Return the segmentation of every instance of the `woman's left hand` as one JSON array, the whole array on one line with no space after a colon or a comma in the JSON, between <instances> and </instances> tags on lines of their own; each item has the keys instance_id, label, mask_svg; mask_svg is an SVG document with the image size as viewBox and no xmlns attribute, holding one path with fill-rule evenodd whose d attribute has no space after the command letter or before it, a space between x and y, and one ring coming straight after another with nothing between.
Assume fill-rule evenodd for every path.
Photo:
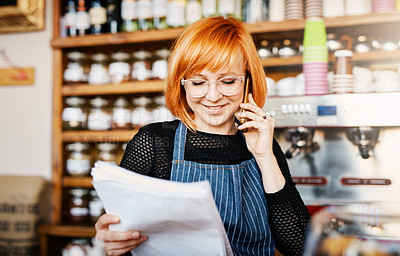
<instances>
[{"instance_id":1,"label":"woman's left hand","mask_svg":"<svg viewBox=\"0 0 400 256\"><path fill-rule=\"evenodd\" d=\"M273 151L272 147L273 141L273 136L275 124L275 120L272 118L256 104L252 95L253 94L249 94L249 103L241 103L240 108L245 110L237 113L237 118L247 118L247 121L239 126L238 125L238 129L243 131L248 130L244 134L246 141L247 146L249 150L253 155L257 159L261 159L273 155Z\"/></svg>"}]
</instances>

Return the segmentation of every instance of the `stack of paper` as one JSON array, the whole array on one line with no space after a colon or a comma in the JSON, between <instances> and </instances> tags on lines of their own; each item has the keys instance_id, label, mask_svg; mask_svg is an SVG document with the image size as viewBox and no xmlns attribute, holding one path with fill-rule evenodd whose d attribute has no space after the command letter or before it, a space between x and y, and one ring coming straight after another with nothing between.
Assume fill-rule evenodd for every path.
<instances>
[{"instance_id":1,"label":"stack of paper","mask_svg":"<svg viewBox=\"0 0 400 256\"><path fill-rule=\"evenodd\" d=\"M217 256L233 255L223 224L213 199L211 190L208 181L189 183L183 183L153 178L135 173L114 165L98 161L92 169L93 184L102 202L107 213L119 216L121 220L120 224L111 225L109 230L118 230L122 231L137 230L143 235L148 236L148 240L137 248L131 251L134 256L148 256L187 255L196 256L213 255Z\"/></svg>"}]
</instances>

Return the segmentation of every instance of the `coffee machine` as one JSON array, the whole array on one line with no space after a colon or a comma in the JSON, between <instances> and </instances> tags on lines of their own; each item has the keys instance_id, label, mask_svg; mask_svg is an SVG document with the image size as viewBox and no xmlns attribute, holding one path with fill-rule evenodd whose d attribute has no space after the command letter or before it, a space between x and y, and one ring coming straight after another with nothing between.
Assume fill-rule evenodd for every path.
<instances>
[{"instance_id":1,"label":"coffee machine","mask_svg":"<svg viewBox=\"0 0 400 256\"><path fill-rule=\"evenodd\" d=\"M287 158L292 177L306 205L330 205L340 203L382 201L399 201L400 187L400 159L396 150L400 143L400 115L398 111L400 107L400 92L392 93L334 94L313 96L274 97L268 98L264 110L274 117L276 122L275 137L278 141Z\"/></svg>"}]
</instances>

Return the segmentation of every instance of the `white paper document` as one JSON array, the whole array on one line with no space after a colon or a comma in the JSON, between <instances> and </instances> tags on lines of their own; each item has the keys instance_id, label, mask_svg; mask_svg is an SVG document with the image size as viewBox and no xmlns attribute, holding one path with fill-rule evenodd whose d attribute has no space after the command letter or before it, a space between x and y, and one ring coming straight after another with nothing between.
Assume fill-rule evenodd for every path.
<instances>
[{"instance_id":1,"label":"white paper document","mask_svg":"<svg viewBox=\"0 0 400 256\"><path fill-rule=\"evenodd\" d=\"M179 255L204 256L228 256L233 255L224 227L214 201L208 181L189 183L184 183L153 178L129 171L118 166L103 162L97 162L92 169L93 185L104 205L105 211L110 214L114 214L120 217L121 223L110 226L110 230L117 230L121 231L138 230L143 235L148 236L148 240L130 252L135 256L175 256Z\"/></svg>"}]
</instances>

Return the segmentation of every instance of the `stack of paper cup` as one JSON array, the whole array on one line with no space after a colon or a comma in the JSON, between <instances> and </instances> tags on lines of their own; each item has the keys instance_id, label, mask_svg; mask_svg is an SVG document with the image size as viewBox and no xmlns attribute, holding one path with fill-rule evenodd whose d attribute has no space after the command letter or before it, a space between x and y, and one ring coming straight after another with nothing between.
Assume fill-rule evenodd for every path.
<instances>
[{"instance_id":1,"label":"stack of paper cup","mask_svg":"<svg viewBox=\"0 0 400 256\"><path fill-rule=\"evenodd\" d=\"M290 20L303 19L304 17L304 13L303 0L286 0L285 3L285 18L286 20Z\"/></svg>"},{"instance_id":2,"label":"stack of paper cup","mask_svg":"<svg viewBox=\"0 0 400 256\"><path fill-rule=\"evenodd\" d=\"M353 92L353 67L352 60L353 52L349 50L338 50L334 52L335 60L333 71L332 92L335 93L346 93Z\"/></svg>"},{"instance_id":3,"label":"stack of paper cup","mask_svg":"<svg viewBox=\"0 0 400 256\"><path fill-rule=\"evenodd\" d=\"M273 22L277 22L282 21L285 19L285 1L281 0L270 0L269 3L269 8L268 13L269 21Z\"/></svg>"},{"instance_id":4,"label":"stack of paper cup","mask_svg":"<svg viewBox=\"0 0 400 256\"><path fill-rule=\"evenodd\" d=\"M372 11L375 13L386 12L390 11L394 11L395 9L395 0L372 0Z\"/></svg>"},{"instance_id":5,"label":"stack of paper cup","mask_svg":"<svg viewBox=\"0 0 400 256\"><path fill-rule=\"evenodd\" d=\"M371 13L371 0L345 0L345 14L348 15L358 15Z\"/></svg>"},{"instance_id":6,"label":"stack of paper cup","mask_svg":"<svg viewBox=\"0 0 400 256\"><path fill-rule=\"evenodd\" d=\"M327 94L329 90L327 78L328 68L328 49L326 45L327 37L324 22L322 18L311 18L306 20L303 43L303 70L305 82L305 94L308 95Z\"/></svg>"},{"instance_id":7,"label":"stack of paper cup","mask_svg":"<svg viewBox=\"0 0 400 256\"><path fill-rule=\"evenodd\" d=\"M396 10L400 10L400 0L396 0Z\"/></svg>"},{"instance_id":8,"label":"stack of paper cup","mask_svg":"<svg viewBox=\"0 0 400 256\"><path fill-rule=\"evenodd\" d=\"M326 17L336 17L343 16L345 15L344 8L344 0L323 0L322 7L323 5L323 16Z\"/></svg>"},{"instance_id":9,"label":"stack of paper cup","mask_svg":"<svg viewBox=\"0 0 400 256\"><path fill-rule=\"evenodd\" d=\"M322 0L305 0L305 17L307 18L318 17L322 17L323 13L322 2Z\"/></svg>"}]
</instances>

